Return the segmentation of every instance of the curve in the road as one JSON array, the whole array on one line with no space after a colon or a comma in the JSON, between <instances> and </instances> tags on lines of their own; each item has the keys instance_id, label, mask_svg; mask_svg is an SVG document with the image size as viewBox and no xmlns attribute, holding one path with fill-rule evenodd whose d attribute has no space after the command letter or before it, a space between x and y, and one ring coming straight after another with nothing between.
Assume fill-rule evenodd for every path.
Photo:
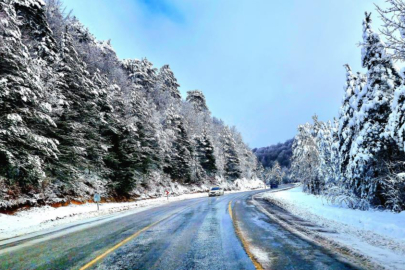
<instances>
[{"instance_id":1,"label":"curve in the road","mask_svg":"<svg viewBox=\"0 0 405 270\"><path fill-rule=\"evenodd\" d=\"M32 243L25 243L6 249L0 250L0 269L121 269L253 269L292 269L354 269L351 265L341 261L339 257L320 246L312 244L284 229L260 211L251 202L252 196L263 191L252 191L224 195L220 197L194 199L170 203L166 205L153 208L134 214L130 214L99 224L49 239L37 239ZM267 256L271 259L267 261L262 258ZM257 255L258 250L262 252Z\"/></svg>"},{"instance_id":2,"label":"curve in the road","mask_svg":"<svg viewBox=\"0 0 405 270\"><path fill-rule=\"evenodd\" d=\"M234 231L232 221L227 213L228 201L238 197L242 194L232 194L216 198L208 198L189 209L154 227L109 256L98 265L98 269L129 269L135 266L139 269L255 269L240 243Z\"/></svg>"},{"instance_id":3,"label":"curve in the road","mask_svg":"<svg viewBox=\"0 0 405 270\"><path fill-rule=\"evenodd\" d=\"M233 223L235 230L235 231L243 246L245 251L251 260L257 270L263 270L263 268L262 266L250 250L249 244L248 243L243 236L238 226L237 221L233 218L232 205L232 199L229 203L228 208L229 214L233 222Z\"/></svg>"}]
</instances>

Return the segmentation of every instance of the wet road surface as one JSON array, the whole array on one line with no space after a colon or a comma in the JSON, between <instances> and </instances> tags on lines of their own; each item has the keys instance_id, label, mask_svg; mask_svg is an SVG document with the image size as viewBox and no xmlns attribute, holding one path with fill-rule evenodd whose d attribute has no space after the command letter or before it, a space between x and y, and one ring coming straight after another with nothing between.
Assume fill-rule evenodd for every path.
<instances>
[{"instance_id":1,"label":"wet road surface","mask_svg":"<svg viewBox=\"0 0 405 270\"><path fill-rule=\"evenodd\" d=\"M89 269L255 269L256 267L245 251L246 245L265 269L353 269L354 267L324 248L308 242L285 230L257 209L251 202L252 196L263 191L249 191L210 198L206 197L176 202L117 218L107 222L88 227L51 239L44 237L43 242L40 237L34 241L26 240L14 245L0 246L0 269L80 269L84 266ZM234 222L240 230L245 241L241 241L235 231ZM232 207L233 221L229 213L229 203Z\"/></svg>"},{"instance_id":2,"label":"wet road surface","mask_svg":"<svg viewBox=\"0 0 405 270\"><path fill-rule=\"evenodd\" d=\"M362 269L359 265L352 265L350 262L340 255L330 251L309 241L305 240L293 233L285 229L260 211L252 202L252 195L244 200L239 200L235 202L233 208L234 215L251 249L261 256L258 259L264 269ZM265 208L273 207L264 200L256 198L256 202Z\"/></svg>"}]
</instances>

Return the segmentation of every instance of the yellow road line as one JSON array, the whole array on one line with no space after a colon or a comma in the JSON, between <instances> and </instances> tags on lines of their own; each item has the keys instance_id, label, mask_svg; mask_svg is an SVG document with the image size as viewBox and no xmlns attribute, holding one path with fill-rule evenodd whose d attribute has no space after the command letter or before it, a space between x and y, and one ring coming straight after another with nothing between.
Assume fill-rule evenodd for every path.
<instances>
[{"instance_id":1,"label":"yellow road line","mask_svg":"<svg viewBox=\"0 0 405 270\"><path fill-rule=\"evenodd\" d=\"M231 218L232 219L236 234L241 241L244 249L248 256L251 260L256 269L261 270L263 270L263 268L251 252L249 246L248 242L245 240L241 232L237 223L236 219L234 219L232 209L232 205L231 207L232 200L231 200L228 205L228 208L229 214Z\"/></svg>"},{"instance_id":2,"label":"yellow road line","mask_svg":"<svg viewBox=\"0 0 405 270\"><path fill-rule=\"evenodd\" d=\"M160 220L156 222L149 225L138 231L132 235L114 246L106 251L102 254L97 257L82 267L81 266L80 270L84 270L87 269L92 266L100 260L107 256L110 253L114 251L126 243L137 237L140 234L145 231L162 221L164 220Z\"/></svg>"},{"instance_id":3,"label":"yellow road line","mask_svg":"<svg viewBox=\"0 0 405 270\"><path fill-rule=\"evenodd\" d=\"M143 232L163 221L173 216L190 208L200 202L196 202L181 210L176 212L171 215L164 218L149 225L138 231L129 237L125 239L111 248L106 251L79 269L79 270L83 270L87 269L92 266L96 263L104 258L112 252L114 251L126 243L130 241L138 236Z\"/></svg>"},{"instance_id":4,"label":"yellow road line","mask_svg":"<svg viewBox=\"0 0 405 270\"><path fill-rule=\"evenodd\" d=\"M228 211L230 216L233 222L232 208L231 205L232 199L229 203L228 207Z\"/></svg>"}]
</instances>

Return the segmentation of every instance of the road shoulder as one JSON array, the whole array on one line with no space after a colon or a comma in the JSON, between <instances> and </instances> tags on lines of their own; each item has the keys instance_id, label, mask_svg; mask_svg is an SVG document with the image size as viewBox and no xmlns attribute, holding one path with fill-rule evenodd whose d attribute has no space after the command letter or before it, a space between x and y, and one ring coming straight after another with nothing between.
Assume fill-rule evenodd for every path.
<instances>
[{"instance_id":1,"label":"road shoulder","mask_svg":"<svg viewBox=\"0 0 405 270\"><path fill-rule=\"evenodd\" d=\"M394 243L392 239L380 235L368 230L360 230L339 222L326 218L320 214L317 215L302 205L298 204L287 203L281 199L283 196L277 194L261 193L254 197L254 204L264 213L272 219L276 221L286 229L298 235L335 251L353 260L358 260L369 269L401 269L405 263L405 256L404 247L400 244Z\"/></svg>"}]
</instances>

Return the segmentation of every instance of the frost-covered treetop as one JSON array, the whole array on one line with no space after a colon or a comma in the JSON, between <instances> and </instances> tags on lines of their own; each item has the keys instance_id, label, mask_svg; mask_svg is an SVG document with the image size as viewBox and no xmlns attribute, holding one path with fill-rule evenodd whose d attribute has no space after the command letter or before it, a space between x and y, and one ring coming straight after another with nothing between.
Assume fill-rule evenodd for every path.
<instances>
[{"instance_id":1,"label":"frost-covered treetop","mask_svg":"<svg viewBox=\"0 0 405 270\"><path fill-rule=\"evenodd\" d=\"M186 101L187 101L193 104L194 107L197 112L208 111L208 108L206 104L206 100L204 95L201 91L197 90L192 90L194 91L188 91Z\"/></svg>"},{"instance_id":2,"label":"frost-covered treetop","mask_svg":"<svg viewBox=\"0 0 405 270\"><path fill-rule=\"evenodd\" d=\"M179 100L182 98L178 89L180 86L177 81L172 70L170 69L169 65L165 65L160 68L157 80L158 80L158 86L160 91L168 93L172 98Z\"/></svg>"},{"instance_id":3,"label":"frost-covered treetop","mask_svg":"<svg viewBox=\"0 0 405 270\"><path fill-rule=\"evenodd\" d=\"M362 59L361 57L362 63L363 68L370 68L373 64L376 58L384 58L386 53L384 44L379 35L372 30L371 22L372 24L371 13L365 13L365 18L363 21L363 28Z\"/></svg>"}]
</instances>

